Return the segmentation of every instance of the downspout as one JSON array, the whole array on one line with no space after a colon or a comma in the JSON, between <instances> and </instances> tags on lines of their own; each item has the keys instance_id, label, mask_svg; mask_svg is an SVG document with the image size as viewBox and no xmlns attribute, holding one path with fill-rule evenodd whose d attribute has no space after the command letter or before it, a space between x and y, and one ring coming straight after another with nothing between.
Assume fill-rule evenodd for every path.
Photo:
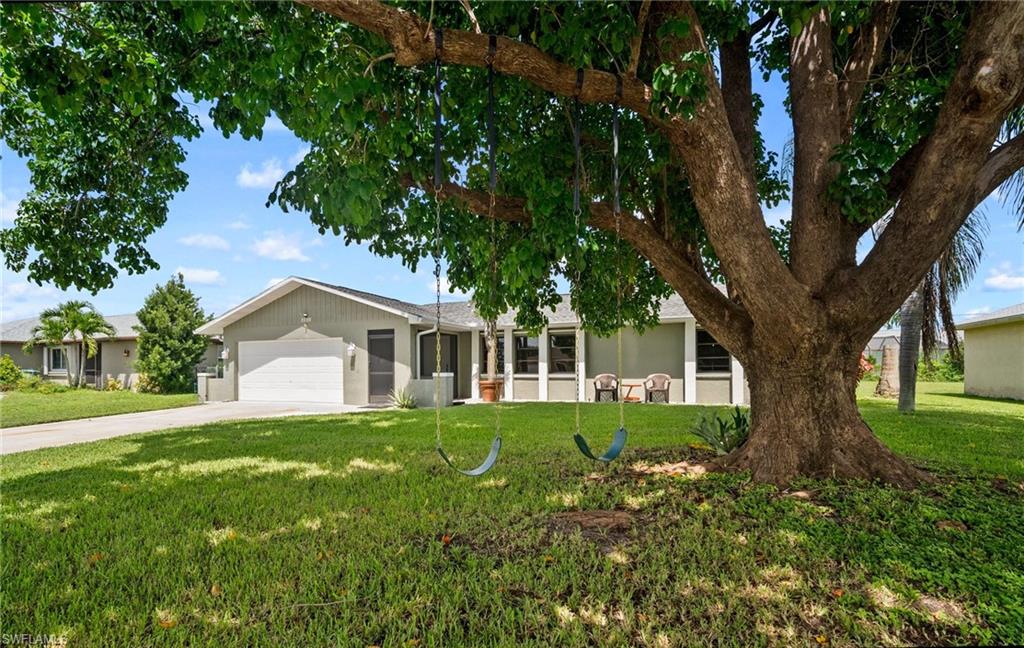
<instances>
[{"instance_id":1,"label":"downspout","mask_svg":"<svg viewBox=\"0 0 1024 648\"><path fill-rule=\"evenodd\" d=\"M416 338L417 341L416 346L416 356L415 361L417 370L416 374L420 380L423 378L421 374L421 357L422 336L430 334L439 334L439 327L436 323L433 328L419 332ZM435 372L439 372L439 367L435 367Z\"/></svg>"}]
</instances>

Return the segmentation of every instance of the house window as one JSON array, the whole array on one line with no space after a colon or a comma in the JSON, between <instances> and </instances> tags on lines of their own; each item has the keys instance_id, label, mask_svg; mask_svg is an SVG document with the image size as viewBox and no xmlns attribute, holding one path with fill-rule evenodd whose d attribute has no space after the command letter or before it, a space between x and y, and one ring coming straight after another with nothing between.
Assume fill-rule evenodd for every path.
<instances>
[{"instance_id":1,"label":"house window","mask_svg":"<svg viewBox=\"0 0 1024 648\"><path fill-rule=\"evenodd\" d=\"M504 336L499 332L496 338L496 353L497 357L496 366L496 370L498 374L504 373L505 356L504 347ZM485 374L487 367L487 342L485 334L480 336L480 358L481 374Z\"/></svg>"},{"instance_id":2,"label":"house window","mask_svg":"<svg viewBox=\"0 0 1024 648\"><path fill-rule=\"evenodd\" d=\"M697 373L718 373L730 371L730 356L727 350L719 344L715 340L707 331L698 330L696 338L697 346Z\"/></svg>"},{"instance_id":3,"label":"house window","mask_svg":"<svg viewBox=\"0 0 1024 648\"><path fill-rule=\"evenodd\" d=\"M48 360L48 371L52 373L62 373L67 371L66 359L62 349L59 347L51 347L46 350L49 355Z\"/></svg>"},{"instance_id":4,"label":"house window","mask_svg":"<svg viewBox=\"0 0 1024 648\"><path fill-rule=\"evenodd\" d=\"M575 344L575 332L569 331L549 332L549 360L550 374L573 374L575 370L576 349Z\"/></svg>"},{"instance_id":5,"label":"house window","mask_svg":"<svg viewBox=\"0 0 1024 648\"><path fill-rule=\"evenodd\" d=\"M529 336L525 334L514 334L515 374L538 374L539 352L539 341L537 337Z\"/></svg>"}]
</instances>

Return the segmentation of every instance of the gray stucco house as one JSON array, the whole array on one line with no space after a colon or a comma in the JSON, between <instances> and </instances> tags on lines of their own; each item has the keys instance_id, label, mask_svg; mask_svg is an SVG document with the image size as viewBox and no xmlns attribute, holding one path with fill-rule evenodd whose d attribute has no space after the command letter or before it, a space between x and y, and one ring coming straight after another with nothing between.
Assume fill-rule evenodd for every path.
<instances>
[{"instance_id":1,"label":"gray stucco house","mask_svg":"<svg viewBox=\"0 0 1024 648\"><path fill-rule=\"evenodd\" d=\"M199 391L207 400L308 401L359 405L388 402L391 390L406 388L431 377L434 370L433 304L415 304L301 277L289 277L197 329L201 334L223 338L223 377L209 377ZM643 397L642 381L653 372L672 375L669 400L678 403L745 403L748 399L742 366L701 329L679 296L674 295L661 303L661 323L641 335L628 328L623 334L623 384L635 384L633 395ZM574 334L579 321L566 302L548 314L549 326L535 336L515 328L513 312L500 317L499 360L504 382L504 399L516 401L569 401L575 399L574 367L578 365L582 380L578 396L593 401L593 379L598 373L616 373L615 339L584 333L580 358L574 358ZM450 374L455 399L477 399L479 374L486 371L483 323L469 302L442 302L442 373Z\"/></svg>"},{"instance_id":2,"label":"gray stucco house","mask_svg":"<svg viewBox=\"0 0 1024 648\"><path fill-rule=\"evenodd\" d=\"M134 327L140 325L136 314L124 314L104 317L116 329L113 336L96 336L98 350L95 356L86 360L84 376L86 385L102 389L110 378L119 380L125 388L133 388L139 376L133 366L137 356L137 333ZM39 323L38 317L15 320L0 324L0 353L10 355L19 368L38 375L47 380L67 384L69 372L77 372L77 343L71 344L68 358L64 357L61 347L36 344L29 354L22 349L24 343L32 337L32 331ZM200 366L217 365L220 349L219 340L212 339Z\"/></svg>"}]
</instances>

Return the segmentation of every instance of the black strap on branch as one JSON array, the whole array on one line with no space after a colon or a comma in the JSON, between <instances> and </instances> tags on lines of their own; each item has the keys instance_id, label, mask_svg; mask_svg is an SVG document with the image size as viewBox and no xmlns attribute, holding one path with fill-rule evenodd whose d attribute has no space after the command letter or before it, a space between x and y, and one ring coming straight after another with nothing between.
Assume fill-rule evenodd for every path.
<instances>
[{"instance_id":1,"label":"black strap on branch","mask_svg":"<svg viewBox=\"0 0 1024 648\"><path fill-rule=\"evenodd\" d=\"M573 139L575 155L573 206L574 213L578 215L581 208L580 202L581 170L582 163L581 160L581 110L580 95L582 91L584 76L584 69L577 69L576 88L574 99L574 124Z\"/></svg>"},{"instance_id":2,"label":"black strap on branch","mask_svg":"<svg viewBox=\"0 0 1024 648\"><path fill-rule=\"evenodd\" d=\"M442 187L442 153L441 149L442 141L442 108L441 104L442 88L441 56L443 45L443 32L442 28L435 28L435 76L434 99L435 118L434 131L434 192L439 192Z\"/></svg>"},{"instance_id":3,"label":"black strap on branch","mask_svg":"<svg viewBox=\"0 0 1024 648\"><path fill-rule=\"evenodd\" d=\"M489 45L487 61L487 69L488 73L487 80L488 111L487 115L488 123L488 144L489 166L489 187L491 195L495 193L497 180L496 161L496 128L494 114L494 73L493 62L497 45L497 37L492 34L489 38Z\"/></svg>"}]
</instances>

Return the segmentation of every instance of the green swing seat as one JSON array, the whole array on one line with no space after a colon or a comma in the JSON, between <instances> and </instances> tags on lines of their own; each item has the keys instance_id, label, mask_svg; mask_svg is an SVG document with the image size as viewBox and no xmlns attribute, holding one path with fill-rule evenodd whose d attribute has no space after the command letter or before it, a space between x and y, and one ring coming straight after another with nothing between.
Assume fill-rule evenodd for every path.
<instances>
[{"instance_id":1,"label":"green swing seat","mask_svg":"<svg viewBox=\"0 0 1024 648\"><path fill-rule=\"evenodd\" d=\"M489 453L482 463L475 468L466 470L458 468L440 445L436 449L439 455L448 466L460 473L466 476L474 477L482 475L490 470L495 464L498 458L502 444L502 437L496 436L492 442Z\"/></svg>"},{"instance_id":2,"label":"green swing seat","mask_svg":"<svg viewBox=\"0 0 1024 648\"><path fill-rule=\"evenodd\" d=\"M611 444L605 453L599 456L595 456L586 440L581 434L577 433L574 435L574 439L581 453L590 459L606 463L613 461L620 455L627 441L627 430L623 427L619 427L615 433Z\"/></svg>"}]
</instances>

